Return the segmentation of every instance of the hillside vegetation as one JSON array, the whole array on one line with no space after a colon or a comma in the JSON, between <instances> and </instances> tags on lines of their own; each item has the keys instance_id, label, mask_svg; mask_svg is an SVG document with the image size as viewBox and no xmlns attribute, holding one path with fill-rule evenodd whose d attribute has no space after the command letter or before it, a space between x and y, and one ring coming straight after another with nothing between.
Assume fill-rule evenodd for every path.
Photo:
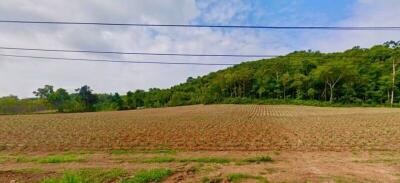
<instances>
[{"instance_id":1,"label":"hillside vegetation","mask_svg":"<svg viewBox=\"0 0 400 183\"><path fill-rule=\"evenodd\" d=\"M46 86L34 92L39 98L44 99L54 108L62 112L117 110L170 106L175 106L196 104L227 103L289 103L319 105L396 105L400 100L399 82L400 80L396 65L400 62L400 42L391 41L368 49L357 47L338 53L323 53L316 51L297 51L285 56L242 63L204 76L195 78L189 77L186 82L167 89L152 88L146 91L140 90L128 92L126 96L122 96L117 93L113 94L93 94L89 86L84 86L76 90L76 93L70 94L62 88L54 91L52 86ZM1 100L10 99L6 97Z\"/></svg>"}]
</instances>

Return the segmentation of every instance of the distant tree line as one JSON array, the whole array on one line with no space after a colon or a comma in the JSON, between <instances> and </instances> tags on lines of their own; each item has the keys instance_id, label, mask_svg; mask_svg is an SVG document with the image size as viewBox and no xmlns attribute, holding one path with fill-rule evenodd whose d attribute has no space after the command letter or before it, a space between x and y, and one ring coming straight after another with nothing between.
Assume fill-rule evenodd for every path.
<instances>
[{"instance_id":1,"label":"distant tree line","mask_svg":"<svg viewBox=\"0 0 400 183\"><path fill-rule=\"evenodd\" d=\"M368 49L357 47L338 53L323 53L316 51L299 51L283 56L274 58L242 63L204 76L195 78L189 77L186 82L167 89L152 88L147 91L142 90L130 91L126 95L114 94L94 94L90 86L84 86L75 90L75 93L69 93L63 88L54 90L52 86L47 85L34 92L39 101L45 101L53 108L61 112L101 111L108 110L120 110L198 104L227 103L253 103L263 101L280 101L280 103L289 103L294 101L299 104L304 103L347 104L356 105L397 105L400 100L400 78L397 67L400 62L400 42L391 41Z\"/></svg>"}]
</instances>

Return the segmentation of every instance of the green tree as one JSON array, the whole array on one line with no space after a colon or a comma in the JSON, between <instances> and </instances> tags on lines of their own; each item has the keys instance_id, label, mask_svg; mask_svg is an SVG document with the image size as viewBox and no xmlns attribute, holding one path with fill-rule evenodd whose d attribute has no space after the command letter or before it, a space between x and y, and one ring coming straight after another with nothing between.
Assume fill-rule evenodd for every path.
<instances>
[{"instance_id":1,"label":"green tree","mask_svg":"<svg viewBox=\"0 0 400 183\"><path fill-rule=\"evenodd\" d=\"M335 60L331 60L327 62L327 63L317 67L314 71L314 76L319 79L323 81L329 87L329 91L330 95L329 100L331 102L333 102L334 98L334 91L335 87L339 82L348 78L352 75L353 70L352 69L349 65L344 64L343 62L339 62Z\"/></svg>"},{"instance_id":2,"label":"green tree","mask_svg":"<svg viewBox=\"0 0 400 183\"><path fill-rule=\"evenodd\" d=\"M54 91L53 86L49 85L45 85L43 88L39 88L35 91L32 93L36 96L40 98L46 98L51 95Z\"/></svg>"},{"instance_id":3,"label":"green tree","mask_svg":"<svg viewBox=\"0 0 400 183\"><path fill-rule=\"evenodd\" d=\"M92 93L92 91L89 86L85 85L80 88L79 88L74 91L78 92L77 95L78 100L83 104L85 111L93 111L94 109L93 107L95 103L96 105L97 100L97 96Z\"/></svg>"},{"instance_id":4,"label":"green tree","mask_svg":"<svg viewBox=\"0 0 400 183\"><path fill-rule=\"evenodd\" d=\"M118 93L116 93L112 96L112 100L111 101L115 104L117 109L120 110L121 110L125 109L125 105L123 100Z\"/></svg>"},{"instance_id":5,"label":"green tree","mask_svg":"<svg viewBox=\"0 0 400 183\"><path fill-rule=\"evenodd\" d=\"M136 103L135 94L133 92L129 91L128 90L126 98L126 102L128 109L135 109L137 108Z\"/></svg>"},{"instance_id":6,"label":"green tree","mask_svg":"<svg viewBox=\"0 0 400 183\"><path fill-rule=\"evenodd\" d=\"M60 88L55 91L57 92L51 93L48 97L48 101L60 112L64 112L65 106L66 108L66 104L70 99L70 97L68 93L65 89L61 88Z\"/></svg>"}]
</instances>

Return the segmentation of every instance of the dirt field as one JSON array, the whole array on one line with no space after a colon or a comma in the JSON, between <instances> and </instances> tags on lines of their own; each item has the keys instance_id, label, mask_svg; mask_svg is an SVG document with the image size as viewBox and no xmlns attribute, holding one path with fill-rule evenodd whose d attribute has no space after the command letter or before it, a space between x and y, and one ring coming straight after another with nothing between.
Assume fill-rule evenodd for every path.
<instances>
[{"instance_id":1,"label":"dirt field","mask_svg":"<svg viewBox=\"0 0 400 183\"><path fill-rule=\"evenodd\" d=\"M87 168L99 168L103 169L122 168L132 175L138 170L165 167L175 172L163 181L168 182L203 182L215 180L237 182L260 182L264 181L279 182L400 182L400 109L374 108L329 108L294 106L232 105L193 106L116 112L83 113L77 114L50 114L7 116L0 116L0 182L20 181L39 182L45 177L60 177L65 170ZM74 154L71 161L49 162L41 159L51 156L66 156L65 151ZM241 174L241 179L228 178L231 173ZM272 161L264 161L266 157L271 157ZM60 159L72 158L68 156ZM249 161L254 158L258 161Z\"/></svg>"}]
</instances>

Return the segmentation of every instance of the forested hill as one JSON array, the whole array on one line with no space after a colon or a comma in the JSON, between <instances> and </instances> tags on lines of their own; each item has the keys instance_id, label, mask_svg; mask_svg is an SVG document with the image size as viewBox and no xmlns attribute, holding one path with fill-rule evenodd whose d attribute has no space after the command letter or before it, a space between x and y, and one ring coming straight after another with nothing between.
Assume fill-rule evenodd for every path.
<instances>
[{"instance_id":1,"label":"forested hill","mask_svg":"<svg viewBox=\"0 0 400 183\"><path fill-rule=\"evenodd\" d=\"M134 109L144 107L153 107L174 106L195 104L226 103L294 103L335 105L339 104L362 105L389 105L393 101L395 106L400 100L400 77L397 70L397 66L400 61L400 42L391 41L368 49L357 47L338 53L323 53L312 51L300 51L276 58L247 62L197 78L189 77L186 82L167 89L159 89L153 88L146 91L140 90L129 92L124 97L117 94L93 94L91 89L87 86L79 87L75 93L70 94L62 88L54 91L52 86L46 86L38 89L35 93L41 100L47 102L51 108L56 108L62 112L113 110ZM0 102L0 111L6 106L2 101L10 97L5 97Z\"/></svg>"},{"instance_id":2,"label":"forested hill","mask_svg":"<svg viewBox=\"0 0 400 183\"><path fill-rule=\"evenodd\" d=\"M171 95L169 103L175 105L202 103L239 102L244 100L235 100L235 98L265 100L275 99L280 100L304 100L323 101L348 104L381 104L390 103L393 91L393 101L397 103L400 99L399 83L400 79L396 66L400 61L400 49L399 42L389 42L382 45L375 46L369 49L364 49L356 47L341 53L324 53L309 51L301 51L292 53L286 56L244 63L194 79L189 77L187 82L174 87L169 90L158 91L167 93L163 95ZM396 69L393 75L393 68ZM153 92L156 96L157 91Z\"/></svg>"}]
</instances>

